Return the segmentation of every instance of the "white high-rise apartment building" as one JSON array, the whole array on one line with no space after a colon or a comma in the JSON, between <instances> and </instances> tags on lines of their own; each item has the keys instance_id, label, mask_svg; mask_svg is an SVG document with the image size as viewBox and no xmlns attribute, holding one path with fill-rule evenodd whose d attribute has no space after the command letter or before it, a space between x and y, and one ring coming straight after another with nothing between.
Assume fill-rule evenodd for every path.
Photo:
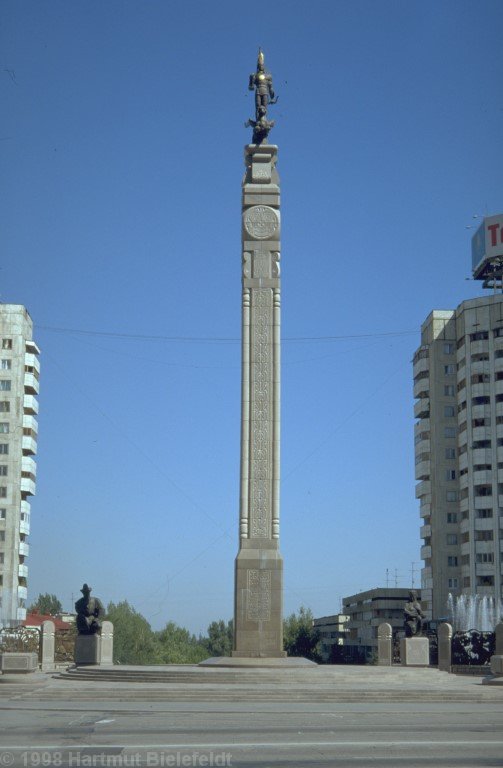
<instances>
[{"instance_id":1,"label":"white high-rise apartment building","mask_svg":"<svg viewBox=\"0 0 503 768\"><path fill-rule=\"evenodd\" d=\"M30 530L30 497L35 494L36 466L34 459L37 447L37 421L38 403L36 399L39 389L39 350L32 338L32 321L27 311L22 305L0 304L0 602L0 626L15 626L26 618L26 608L28 568L26 562L30 550L27 540Z\"/></svg>"},{"instance_id":2,"label":"white high-rise apartment building","mask_svg":"<svg viewBox=\"0 0 503 768\"><path fill-rule=\"evenodd\" d=\"M420 504L423 569L421 595L428 617L435 619L447 617L447 594L488 595L499 601L502 595L503 527L503 294L494 294L466 301L453 311L432 311L421 327L421 344L414 357L415 436L416 494Z\"/></svg>"}]
</instances>

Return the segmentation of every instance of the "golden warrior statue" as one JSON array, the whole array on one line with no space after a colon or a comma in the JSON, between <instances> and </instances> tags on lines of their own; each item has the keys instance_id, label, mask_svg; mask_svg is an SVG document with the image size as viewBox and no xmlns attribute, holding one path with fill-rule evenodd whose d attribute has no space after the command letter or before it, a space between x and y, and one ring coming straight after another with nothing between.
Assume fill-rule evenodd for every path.
<instances>
[{"instance_id":1,"label":"golden warrior statue","mask_svg":"<svg viewBox=\"0 0 503 768\"><path fill-rule=\"evenodd\" d=\"M255 120L248 120L245 124L246 127L250 126L254 128L253 135L253 142L258 144L267 139L269 131L274 125L274 121L268 121L266 116L268 105L276 103L271 74L265 70L264 61L264 55L260 47L259 49L256 72L250 74L249 81L249 90L255 90L255 107L256 109Z\"/></svg>"}]
</instances>

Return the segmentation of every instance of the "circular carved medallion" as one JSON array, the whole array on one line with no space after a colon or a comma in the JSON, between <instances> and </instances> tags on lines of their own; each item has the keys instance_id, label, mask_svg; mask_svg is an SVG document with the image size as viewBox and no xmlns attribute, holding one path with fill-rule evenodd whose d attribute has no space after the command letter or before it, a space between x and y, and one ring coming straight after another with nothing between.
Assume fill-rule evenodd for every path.
<instances>
[{"instance_id":1,"label":"circular carved medallion","mask_svg":"<svg viewBox=\"0 0 503 768\"><path fill-rule=\"evenodd\" d=\"M253 206L244 213L244 226L248 234L255 239L267 239L272 237L277 233L279 226L279 217L275 210L267 206Z\"/></svg>"}]
</instances>

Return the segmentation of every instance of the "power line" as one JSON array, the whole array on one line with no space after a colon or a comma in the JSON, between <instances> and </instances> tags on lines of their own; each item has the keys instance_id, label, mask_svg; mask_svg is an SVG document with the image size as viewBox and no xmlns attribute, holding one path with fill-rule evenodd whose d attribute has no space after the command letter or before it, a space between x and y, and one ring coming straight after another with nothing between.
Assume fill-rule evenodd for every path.
<instances>
[{"instance_id":1,"label":"power line","mask_svg":"<svg viewBox=\"0 0 503 768\"><path fill-rule=\"evenodd\" d=\"M64 334L74 334L147 341L159 341L183 343L240 343L240 337L226 337L210 336L206 337L190 336L176 336L130 333L60 327L37 324L34 326L38 330ZM395 337L416 334L418 329L410 330L358 334L296 337L282 337L283 342L307 342L334 341L358 339Z\"/></svg>"}]
</instances>

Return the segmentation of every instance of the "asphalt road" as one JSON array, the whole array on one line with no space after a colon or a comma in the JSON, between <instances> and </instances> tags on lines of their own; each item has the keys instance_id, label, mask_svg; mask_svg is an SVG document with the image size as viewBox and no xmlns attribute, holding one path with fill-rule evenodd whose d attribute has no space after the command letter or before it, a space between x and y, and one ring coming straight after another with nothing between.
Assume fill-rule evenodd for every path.
<instances>
[{"instance_id":1,"label":"asphalt road","mask_svg":"<svg viewBox=\"0 0 503 768\"><path fill-rule=\"evenodd\" d=\"M450 704L378 703L341 704L277 703L272 704L144 702L105 700L78 702L74 697L56 702L31 701L28 694L6 700L0 697L0 766L75 768L134 767L168 768L172 766L268 766L308 768L335 766L460 766L503 766L503 702Z\"/></svg>"}]
</instances>

